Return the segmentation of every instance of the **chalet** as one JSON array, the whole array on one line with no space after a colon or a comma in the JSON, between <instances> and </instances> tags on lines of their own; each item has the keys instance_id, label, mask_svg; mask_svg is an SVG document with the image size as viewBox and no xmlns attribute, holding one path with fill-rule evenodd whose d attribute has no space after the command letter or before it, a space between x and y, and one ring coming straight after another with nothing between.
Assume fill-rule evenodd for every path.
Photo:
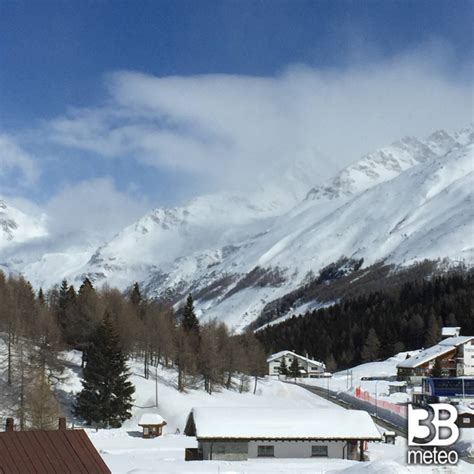
<instances>
[{"instance_id":1,"label":"chalet","mask_svg":"<svg viewBox=\"0 0 474 474\"><path fill-rule=\"evenodd\" d=\"M84 430L72 430L66 429L65 419L60 419L59 430L14 431L13 419L8 417L5 432L0 432L0 473L4 474L17 473L36 473L40 474L61 473L97 473L110 474L111 472L97 451Z\"/></svg>"},{"instance_id":2,"label":"chalet","mask_svg":"<svg viewBox=\"0 0 474 474\"><path fill-rule=\"evenodd\" d=\"M334 458L357 460L364 460L364 446L366 441L381 441L381 435L369 414L365 411L324 408L313 409L283 408L233 408L216 407L212 408L193 408L187 420L184 434L197 437L198 449L187 450L186 460L246 460L250 458Z\"/></svg>"},{"instance_id":3,"label":"chalet","mask_svg":"<svg viewBox=\"0 0 474 474\"><path fill-rule=\"evenodd\" d=\"M299 364L301 377L313 378L326 376L330 374L325 373L326 367L324 363L308 358L287 350L272 354L267 360L269 372L269 375L276 376L280 375L280 365L284 359L288 369L295 358Z\"/></svg>"},{"instance_id":4,"label":"chalet","mask_svg":"<svg viewBox=\"0 0 474 474\"><path fill-rule=\"evenodd\" d=\"M401 362L397 366L397 374L399 380L404 380L414 383L420 383L423 377L430 376L434 365L435 361L439 361L443 375L453 377L474 375L474 336L455 336L444 339L436 345L420 351L411 357Z\"/></svg>"},{"instance_id":5,"label":"chalet","mask_svg":"<svg viewBox=\"0 0 474 474\"><path fill-rule=\"evenodd\" d=\"M143 430L143 438L152 438L156 437L161 436L163 432L163 428L167 423L159 414L155 413L146 413L141 416L138 424Z\"/></svg>"}]
</instances>

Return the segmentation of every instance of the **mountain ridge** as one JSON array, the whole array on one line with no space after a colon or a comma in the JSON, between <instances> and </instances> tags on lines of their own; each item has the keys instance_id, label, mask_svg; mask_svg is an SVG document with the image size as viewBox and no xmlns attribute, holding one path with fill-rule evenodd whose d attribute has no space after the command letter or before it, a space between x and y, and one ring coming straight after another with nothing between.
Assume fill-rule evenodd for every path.
<instances>
[{"instance_id":1,"label":"mountain ridge","mask_svg":"<svg viewBox=\"0 0 474 474\"><path fill-rule=\"evenodd\" d=\"M217 318L240 330L257 318L265 305L298 287L310 272L315 273L343 256L356 259L363 258L366 265L382 260L402 265L426 258L448 258L465 260L470 265L473 260L472 242L464 237L472 228L472 147L474 132L472 126L458 132L435 131L425 140L408 137L366 155L344 169L324 185L310 186L314 169L305 174L303 164L297 163L291 171L279 181L274 181L247 194L221 193L197 197L186 206L154 209L101 246L72 254L51 254L22 267L21 262L15 268L46 283L42 268L47 269L59 282L56 259L67 261L69 266L61 275L76 283L86 276L98 284L106 283L124 290L137 280L151 298L164 298L177 305L188 292L195 293L198 311L203 318Z\"/></svg>"}]
</instances>

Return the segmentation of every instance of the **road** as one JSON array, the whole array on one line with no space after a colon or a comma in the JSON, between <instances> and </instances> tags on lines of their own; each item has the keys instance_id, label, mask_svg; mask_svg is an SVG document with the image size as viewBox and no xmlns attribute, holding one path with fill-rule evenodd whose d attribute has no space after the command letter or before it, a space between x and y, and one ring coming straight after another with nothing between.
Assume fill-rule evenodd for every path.
<instances>
[{"instance_id":1,"label":"road","mask_svg":"<svg viewBox=\"0 0 474 474\"><path fill-rule=\"evenodd\" d=\"M367 402L355 398L342 392L335 392L321 387L286 381L285 383L290 383L295 384L327 400L346 408L357 409L367 411L372 417L377 424L388 430L394 431L396 434L405 438L407 437L407 431L406 420L398 415L379 407L376 415L375 411L375 407Z\"/></svg>"}]
</instances>

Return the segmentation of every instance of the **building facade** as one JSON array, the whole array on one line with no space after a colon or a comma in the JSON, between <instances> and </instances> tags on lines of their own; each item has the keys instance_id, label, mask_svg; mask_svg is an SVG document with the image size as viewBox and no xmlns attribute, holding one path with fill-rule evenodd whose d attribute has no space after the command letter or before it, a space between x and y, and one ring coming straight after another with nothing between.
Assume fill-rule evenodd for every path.
<instances>
[{"instance_id":1,"label":"building facade","mask_svg":"<svg viewBox=\"0 0 474 474\"><path fill-rule=\"evenodd\" d=\"M474 336L455 336L446 338L436 345L423 350L398 364L397 369L398 380L405 380L411 383L417 384L421 383L422 378L431 376L436 360L439 363L443 376L449 377L470 376L474 375Z\"/></svg>"},{"instance_id":2,"label":"building facade","mask_svg":"<svg viewBox=\"0 0 474 474\"><path fill-rule=\"evenodd\" d=\"M356 460L365 460L364 447L366 441L381 441L381 435L369 414L365 411L325 408L297 409L256 407L258 408L216 407L212 408L193 408L187 420L184 434L197 437L198 449L188 449L185 456L186 460L216 460L239 461L255 458L334 458Z\"/></svg>"},{"instance_id":3,"label":"building facade","mask_svg":"<svg viewBox=\"0 0 474 474\"><path fill-rule=\"evenodd\" d=\"M308 358L287 350L285 350L271 355L267 360L269 376L280 376L280 369L283 359L288 369L295 358L298 361L301 377L313 378L317 378L331 375L326 373L326 367L324 363Z\"/></svg>"}]
</instances>

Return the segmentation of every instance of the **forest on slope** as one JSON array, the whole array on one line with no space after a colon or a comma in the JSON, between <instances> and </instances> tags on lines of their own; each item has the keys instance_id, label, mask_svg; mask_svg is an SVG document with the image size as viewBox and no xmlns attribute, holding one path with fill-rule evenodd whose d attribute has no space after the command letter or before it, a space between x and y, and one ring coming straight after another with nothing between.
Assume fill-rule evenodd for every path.
<instances>
[{"instance_id":1,"label":"forest on slope","mask_svg":"<svg viewBox=\"0 0 474 474\"><path fill-rule=\"evenodd\" d=\"M346 297L336 304L310 312L304 315L294 316L280 323L267 326L256 333L268 353L289 349L326 362L329 371L351 367L360 363L387 358L401 351L412 350L436 344L440 339L442 326L461 326L463 335L474 335L474 274L473 270L457 271L446 274L404 282L396 286Z\"/></svg>"},{"instance_id":2,"label":"forest on slope","mask_svg":"<svg viewBox=\"0 0 474 474\"><path fill-rule=\"evenodd\" d=\"M104 320L109 319L117 330L120 348L126 356L143 362L143 378L149 378L151 368L159 364L176 369L178 376L176 388L181 391L202 386L209 394L224 387L245 391L255 389L258 376L264 375L266 368L263 348L252 332L241 335L233 335L224 324L212 321L201 325L195 314L192 297L188 297L186 305L177 313L160 303L148 300L142 296L137 284L126 294L111 288L96 289L86 277L78 291L66 281L45 293L41 290L36 294L28 281L21 277L7 277L0 271L0 416L13 416L18 419L20 428L44 428L55 427L62 408L56 388L61 383L66 365L63 352L74 348L83 352L83 367L87 365L88 354L92 349L98 329ZM251 376L255 381L251 386Z\"/></svg>"}]
</instances>

